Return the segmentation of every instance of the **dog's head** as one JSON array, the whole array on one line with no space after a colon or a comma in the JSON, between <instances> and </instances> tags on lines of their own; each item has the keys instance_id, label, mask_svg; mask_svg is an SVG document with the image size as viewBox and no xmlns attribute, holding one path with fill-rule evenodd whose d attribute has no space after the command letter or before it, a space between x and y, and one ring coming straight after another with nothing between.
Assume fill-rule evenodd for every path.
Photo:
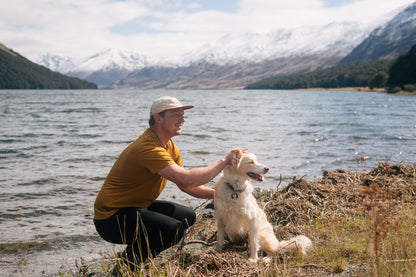
<instances>
[{"instance_id":1,"label":"dog's head","mask_svg":"<svg viewBox=\"0 0 416 277\"><path fill-rule=\"evenodd\" d=\"M240 149L233 149L231 152L232 157L231 160L230 170L232 174L236 174L242 177L247 177L258 182L264 181L264 177L262 175L267 173L270 169L268 167L262 164L259 164L255 155L251 153L244 152Z\"/></svg>"}]
</instances>

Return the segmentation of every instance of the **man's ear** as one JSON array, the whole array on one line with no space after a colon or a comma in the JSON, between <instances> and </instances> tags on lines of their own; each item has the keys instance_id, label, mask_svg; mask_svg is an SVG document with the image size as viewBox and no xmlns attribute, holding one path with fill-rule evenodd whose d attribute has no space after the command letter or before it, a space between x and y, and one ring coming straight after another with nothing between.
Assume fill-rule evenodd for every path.
<instances>
[{"instance_id":1,"label":"man's ear","mask_svg":"<svg viewBox=\"0 0 416 277\"><path fill-rule=\"evenodd\" d=\"M232 159L231 157L231 163L233 167L238 168L240 164L241 158L243 154L243 151L240 149L239 148L231 150Z\"/></svg>"},{"instance_id":2,"label":"man's ear","mask_svg":"<svg viewBox=\"0 0 416 277\"><path fill-rule=\"evenodd\" d=\"M162 118L161 115L156 113L156 114L153 115L155 122L160 122Z\"/></svg>"}]
</instances>

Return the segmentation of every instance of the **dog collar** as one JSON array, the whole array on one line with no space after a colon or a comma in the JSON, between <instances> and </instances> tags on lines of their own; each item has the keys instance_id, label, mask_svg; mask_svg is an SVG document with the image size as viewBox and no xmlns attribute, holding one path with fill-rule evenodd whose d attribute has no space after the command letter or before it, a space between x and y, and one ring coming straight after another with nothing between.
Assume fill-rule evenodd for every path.
<instances>
[{"instance_id":1,"label":"dog collar","mask_svg":"<svg viewBox=\"0 0 416 277\"><path fill-rule=\"evenodd\" d=\"M238 193L242 193L245 189L241 190L236 190L230 183L226 183L226 185L234 192L231 194L231 198L233 199L237 199L238 197Z\"/></svg>"}]
</instances>

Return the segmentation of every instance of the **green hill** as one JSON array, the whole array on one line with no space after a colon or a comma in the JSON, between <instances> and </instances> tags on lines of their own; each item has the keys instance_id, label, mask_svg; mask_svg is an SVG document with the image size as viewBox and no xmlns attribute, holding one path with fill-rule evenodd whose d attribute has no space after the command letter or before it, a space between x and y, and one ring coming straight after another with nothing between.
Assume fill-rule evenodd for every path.
<instances>
[{"instance_id":1,"label":"green hill","mask_svg":"<svg viewBox=\"0 0 416 277\"><path fill-rule=\"evenodd\" d=\"M302 74L279 76L271 77L254 83L246 87L246 89L296 89L319 88L331 88L354 87L384 87L386 81L387 81L389 69L393 61L387 60L380 60L382 61L366 62L358 62L346 64L325 69Z\"/></svg>"},{"instance_id":2,"label":"green hill","mask_svg":"<svg viewBox=\"0 0 416 277\"><path fill-rule=\"evenodd\" d=\"M77 78L69 77L59 73L54 72L47 68L36 64L10 49L1 44L0 45L0 89L97 89L97 85Z\"/></svg>"}]
</instances>

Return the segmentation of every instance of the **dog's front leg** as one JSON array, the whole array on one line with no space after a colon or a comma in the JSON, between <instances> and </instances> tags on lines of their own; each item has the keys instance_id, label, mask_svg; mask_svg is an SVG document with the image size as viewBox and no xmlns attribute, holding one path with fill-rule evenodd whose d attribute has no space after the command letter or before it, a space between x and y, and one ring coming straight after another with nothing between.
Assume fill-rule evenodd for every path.
<instances>
[{"instance_id":1,"label":"dog's front leg","mask_svg":"<svg viewBox=\"0 0 416 277\"><path fill-rule=\"evenodd\" d=\"M249 261L253 262L257 262L258 258L259 244L258 237L258 233L256 220L255 218L251 220L249 220Z\"/></svg>"},{"instance_id":2,"label":"dog's front leg","mask_svg":"<svg viewBox=\"0 0 416 277\"><path fill-rule=\"evenodd\" d=\"M223 224L221 219L219 218L217 218L217 234L216 251L221 252L224 246L225 236L225 229L224 224Z\"/></svg>"}]
</instances>

